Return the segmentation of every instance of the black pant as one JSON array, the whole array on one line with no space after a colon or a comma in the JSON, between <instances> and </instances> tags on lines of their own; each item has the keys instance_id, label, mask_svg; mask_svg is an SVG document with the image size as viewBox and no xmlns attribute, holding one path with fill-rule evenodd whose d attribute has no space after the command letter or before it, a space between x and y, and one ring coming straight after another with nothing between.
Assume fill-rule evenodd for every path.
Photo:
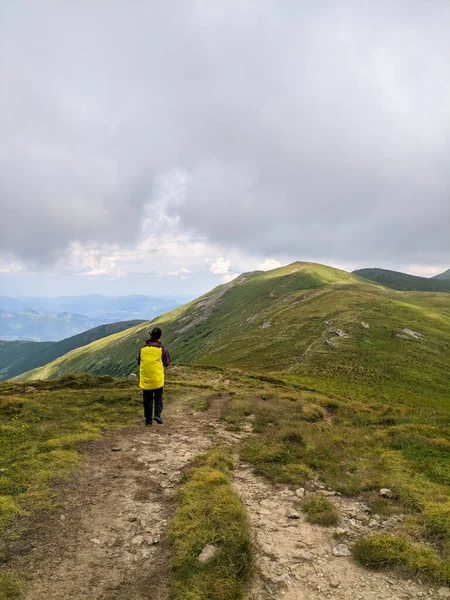
<instances>
[{"instance_id":1,"label":"black pant","mask_svg":"<svg viewBox=\"0 0 450 600\"><path fill-rule=\"evenodd\" d=\"M162 398L163 394L163 387L159 388L150 390L143 390L143 398L144 414L146 422L152 422L153 418L153 400L155 405L154 413L155 417L161 417L161 413L163 408L163 402Z\"/></svg>"}]
</instances>

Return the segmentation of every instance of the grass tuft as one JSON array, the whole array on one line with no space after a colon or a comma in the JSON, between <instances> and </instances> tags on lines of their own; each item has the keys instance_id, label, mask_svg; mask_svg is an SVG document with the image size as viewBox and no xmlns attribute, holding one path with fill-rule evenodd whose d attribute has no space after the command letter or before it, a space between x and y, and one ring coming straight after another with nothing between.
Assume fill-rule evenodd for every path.
<instances>
[{"instance_id":1,"label":"grass tuft","mask_svg":"<svg viewBox=\"0 0 450 600\"><path fill-rule=\"evenodd\" d=\"M302 506L302 509L305 513L309 522L315 524L326 526L336 525L339 521L339 516L331 500L328 498L321 496L311 496L306 499Z\"/></svg>"},{"instance_id":2,"label":"grass tuft","mask_svg":"<svg viewBox=\"0 0 450 600\"><path fill-rule=\"evenodd\" d=\"M354 558L362 565L368 568L376 570L389 569L397 569L410 576L418 576L438 584L450 584L450 564L439 557L429 548L413 542L408 538L383 534L376 534L359 539L352 548Z\"/></svg>"},{"instance_id":3,"label":"grass tuft","mask_svg":"<svg viewBox=\"0 0 450 600\"><path fill-rule=\"evenodd\" d=\"M23 590L22 581L20 577L14 574L10 573L6 573L4 574L0 574L0 600L20 600L23 596Z\"/></svg>"},{"instance_id":4,"label":"grass tuft","mask_svg":"<svg viewBox=\"0 0 450 600\"><path fill-rule=\"evenodd\" d=\"M424 529L425 537L431 541L440 545L446 545L450 538L450 502L445 509L439 505L432 507L425 511L423 516L424 522Z\"/></svg>"}]
</instances>

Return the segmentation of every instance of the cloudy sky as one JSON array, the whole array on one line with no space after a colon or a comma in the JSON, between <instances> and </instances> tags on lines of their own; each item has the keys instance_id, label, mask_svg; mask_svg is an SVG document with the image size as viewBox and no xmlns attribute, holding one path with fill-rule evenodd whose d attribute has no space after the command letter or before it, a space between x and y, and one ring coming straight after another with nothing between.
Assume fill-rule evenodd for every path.
<instances>
[{"instance_id":1,"label":"cloudy sky","mask_svg":"<svg viewBox=\"0 0 450 600\"><path fill-rule=\"evenodd\" d=\"M242 271L272 267L296 260L311 260L349 269L373 265L431 276L450 267L450 2L446 0L223 0L80 0L74 2L55 0L16 0L0 3L0 293L37 295L75 293L200 293Z\"/></svg>"}]
</instances>

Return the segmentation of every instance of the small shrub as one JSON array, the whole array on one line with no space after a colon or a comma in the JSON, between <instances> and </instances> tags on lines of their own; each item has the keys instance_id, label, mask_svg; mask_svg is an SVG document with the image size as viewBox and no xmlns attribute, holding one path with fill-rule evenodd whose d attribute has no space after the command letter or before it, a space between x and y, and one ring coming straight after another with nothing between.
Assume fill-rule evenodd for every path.
<instances>
[{"instance_id":1,"label":"small shrub","mask_svg":"<svg viewBox=\"0 0 450 600\"><path fill-rule=\"evenodd\" d=\"M336 525L339 521L339 516L333 504L330 499L322 496L312 496L307 498L302 507L307 516L307 520L311 523L326 526Z\"/></svg>"}]
</instances>

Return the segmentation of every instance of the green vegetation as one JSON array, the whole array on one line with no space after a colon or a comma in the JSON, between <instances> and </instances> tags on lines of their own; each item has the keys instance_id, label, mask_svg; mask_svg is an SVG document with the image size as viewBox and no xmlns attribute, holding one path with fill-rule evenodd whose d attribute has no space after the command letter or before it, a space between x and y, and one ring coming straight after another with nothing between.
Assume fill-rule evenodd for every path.
<instances>
[{"instance_id":1,"label":"green vegetation","mask_svg":"<svg viewBox=\"0 0 450 600\"><path fill-rule=\"evenodd\" d=\"M132 424L139 409L140 396L139 389L125 381L118 381L108 376L98 377L86 375L78 375L51 382L37 382L31 390L23 384L0 383L0 531L9 525L16 516L28 514L32 511L50 507L49 496L49 480L66 478L74 472L80 457L78 447L80 443L97 439L104 429L115 429Z\"/></svg>"},{"instance_id":2,"label":"green vegetation","mask_svg":"<svg viewBox=\"0 0 450 600\"><path fill-rule=\"evenodd\" d=\"M355 556L365 565L401 568L439 582L446 581L450 549L450 294L393 291L350 274L317 264L295 263L279 270L246 274L204 296L153 321L85 345L18 379L32 379L38 393L26 393L28 383L3 383L0 425L6 434L7 458L2 506L8 522L37 500L45 502L48 478L68 475L78 462L77 443L109 427L110 404L114 406L115 426L124 426L135 411L139 390L123 381L118 388L109 375L126 375L137 369L136 356L152 324L160 325L176 364L168 372L167 384L178 393L195 392L189 408L206 411L214 394L226 394L230 399L222 415L228 428L253 432L240 447L240 457L253 465L257 473L275 482L315 489L317 480L344 495L358 497L378 515L403 515L393 536L372 536L358 543ZM188 475L177 496L178 507L171 537L174 549L173 598L238 598L248 572L247 533L243 509L229 485L230 458L219 451L202 458ZM309 518L323 524L336 519L326 498L313 497L304 505ZM196 559L204 545L211 542L221 547L221 559L201 566ZM70 399L74 427L57 426ZM55 381L40 381L83 370L107 379L71 376ZM380 488L392 489L392 498L380 498ZM8 461L21 467L9 474ZM215 589L219 595L207 595L206 588ZM229 522L223 516L225 510L231 510ZM73 393L82 382L83 394Z\"/></svg>"},{"instance_id":3,"label":"green vegetation","mask_svg":"<svg viewBox=\"0 0 450 600\"><path fill-rule=\"evenodd\" d=\"M230 398L223 413L224 423L232 430L253 430L240 449L240 458L251 462L257 472L273 481L308 488L317 480L344 495L357 496L378 515L407 514L394 535L415 552L404 552L396 567L428 575L433 581L444 581L442 573L450 558L450 498L449 494L450 404L419 407L399 402L387 402L380 398L363 401L342 395L322 392L283 377L247 373L231 368L174 365L168 372L167 385L172 397L188 393L196 397L191 406L196 410L207 405L215 394L225 394ZM71 476L79 460L80 442L97 438L103 430L135 424L140 408L140 390L126 381L106 376L72 375L53 381L35 381L30 392L29 383L7 382L0 384L1 515L5 526L19 516L40 508L51 508L49 482L54 478ZM194 469L188 472L177 496L177 517L172 527L174 598L203 598L201 585L214 586L217 581L224 598L239 597L248 573L247 526L243 510L230 485L231 457L225 450L217 449L198 460ZM332 522L327 498L313 498L305 506L310 517ZM221 547L221 559L204 566L197 562L198 555L207 542ZM385 553L386 567L395 565L391 558L392 548L390 543L376 545L377 557ZM394 499L381 498L378 490L386 486L393 491ZM424 564L423 571L413 566L420 558ZM369 559L361 559L363 564L371 564ZM224 510L231 511L225 519Z\"/></svg>"},{"instance_id":4,"label":"green vegetation","mask_svg":"<svg viewBox=\"0 0 450 600\"><path fill-rule=\"evenodd\" d=\"M301 509L307 514L307 520L311 523L326 526L336 525L339 521L339 516L333 504L330 499L322 496L311 496L306 499Z\"/></svg>"},{"instance_id":5,"label":"green vegetation","mask_svg":"<svg viewBox=\"0 0 450 600\"><path fill-rule=\"evenodd\" d=\"M437 583L446 581L442 574L450 566L450 501L448 478L450 451L450 405L446 402L430 409L425 405L420 408L399 402L386 403L381 399L363 402L335 394L324 394L314 389L302 390L298 384L291 385L282 379L215 367L176 367L171 374L171 384L186 388L207 388L231 395L222 418L231 430L247 430L250 426L254 434L241 444L241 458L252 463L256 472L272 481L309 488L317 477L325 485L345 495L357 497L370 507L373 513L386 517L402 514L407 516L399 525L394 537L411 550L403 554L402 563L392 561L392 546L390 542L377 544L377 552L381 561L385 550L386 568L399 567L410 573L414 572ZM331 512L327 498L313 496L304 503L311 515L324 514L326 520ZM380 488L390 488L393 493L393 500L379 496ZM364 547L365 537L360 543Z\"/></svg>"},{"instance_id":6,"label":"green vegetation","mask_svg":"<svg viewBox=\"0 0 450 600\"><path fill-rule=\"evenodd\" d=\"M16 375L29 369L30 367L26 366L24 370L15 372L12 370L12 366L21 362L27 363L28 358L40 352L44 352L52 346L56 342L40 342L19 340L15 341L10 341L0 340L0 381ZM44 364L49 361L47 359L45 362L39 364Z\"/></svg>"},{"instance_id":7,"label":"green vegetation","mask_svg":"<svg viewBox=\"0 0 450 600\"><path fill-rule=\"evenodd\" d=\"M432 548L431 554L441 566L450 558L450 502L448 476L450 460L450 406L446 404L437 409L419 409L406 405L353 401L343 397L288 386L282 380L270 382L255 378L233 382L234 395L223 416L230 429L237 430L246 429L250 423L255 434L242 443L241 456L252 463L257 473L274 481L309 488L316 478L341 494L360 498L377 514L387 516L401 513L408 515L399 526L399 536L411 543L415 540L415 548ZM306 500L304 508L312 522L323 524L336 523L337 516L330 499L312 495ZM382 487L393 491L393 499L382 498L378 493ZM437 569L428 576L436 582L442 581Z\"/></svg>"},{"instance_id":8,"label":"green vegetation","mask_svg":"<svg viewBox=\"0 0 450 600\"><path fill-rule=\"evenodd\" d=\"M22 598L22 589L23 591L22 583L22 579L18 576L14 575L7 573L9 574L0 575L0 600L12 600L16 599L18 600Z\"/></svg>"},{"instance_id":9,"label":"green vegetation","mask_svg":"<svg viewBox=\"0 0 450 600\"><path fill-rule=\"evenodd\" d=\"M175 497L177 508L170 530L170 538L173 550L171 599L176 600L205 600L214 598L216 600L235 600L241 598L251 570L251 547L248 521L245 510L239 498L233 490L230 481L230 471L233 466L232 458L228 449L215 448L199 458L196 467L187 472L184 482L178 490ZM217 555L205 564L200 563L198 557L206 544L212 544L218 548Z\"/></svg>"},{"instance_id":10,"label":"green vegetation","mask_svg":"<svg viewBox=\"0 0 450 600\"><path fill-rule=\"evenodd\" d=\"M378 283L393 289L407 291L434 292L450 292L449 270L437 276L431 278L421 277L389 270L377 268L355 270L353 273L368 280Z\"/></svg>"},{"instance_id":11,"label":"green vegetation","mask_svg":"<svg viewBox=\"0 0 450 600\"><path fill-rule=\"evenodd\" d=\"M295 263L281 269L245 274L192 302L157 319L74 350L41 368L23 375L19 379L51 379L73 371L124 376L136 370L136 356L151 325L158 324L164 331L163 341L170 349L174 361L192 364L230 366L276 378L283 378L286 383L302 388L311 388L353 399L438 407L447 402L450 383L450 295L397 292L370 283L354 275L328 267L306 263Z\"/></svg>"},{"instance_id":12,"label":"green vegetation","mask_svg":"<svg viewBox=\"0 0 450 600\"><path fill-rule=\"evenodd\" d=\"M404 572L406 576L418 576L437 583L450 584L450 563L441 559L433 550L413 542L408 538L383 534L375 534L361 539L356 542L352 549L355 559L364 566L377 570L389 568L393 568Z\"/></svg>"},{"instance_id":13,"label":"green vegetation","mask_svg":"<svg viewBox=\"0 0 450 600\"><path fill-rule=\"evenodd\" d=\"M37 368L50 362L74 349L78 348L113 334L130 328L142 322L138 320L132 320L102 325L58 342L0 341L0 381L12 378L31 369Z\"/></svg>"}]
</instances>

